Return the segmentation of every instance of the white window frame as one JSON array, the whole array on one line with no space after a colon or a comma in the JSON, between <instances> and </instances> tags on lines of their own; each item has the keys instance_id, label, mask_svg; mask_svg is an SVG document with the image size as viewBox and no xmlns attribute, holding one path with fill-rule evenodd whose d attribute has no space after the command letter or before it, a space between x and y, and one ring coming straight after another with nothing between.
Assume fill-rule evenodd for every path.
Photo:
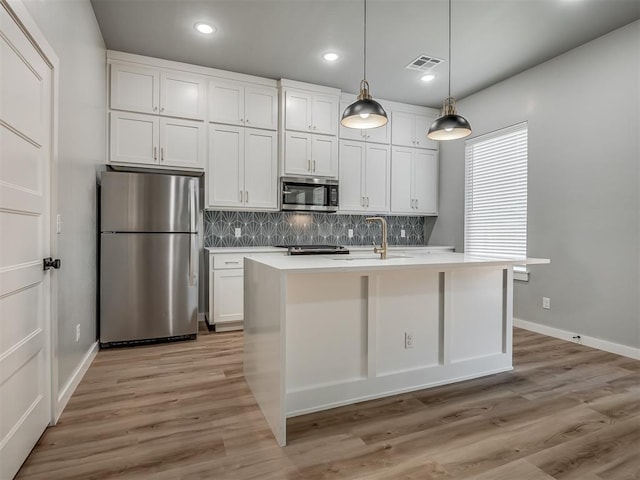
<instances>
[{"instance_id":1,"label":"white window frame","mask_svg":"<svg viewBox=\"0 0 640 480\"><path fill-rule=\"evenodd\" d=\"M527 121L466 140L465 145L465 221L464 225L465 253L487 256L526 259L527 253L528 128ZM528 281L528 270L525 264L514 266L514 279Z\"/></svg>"}]
</instances>

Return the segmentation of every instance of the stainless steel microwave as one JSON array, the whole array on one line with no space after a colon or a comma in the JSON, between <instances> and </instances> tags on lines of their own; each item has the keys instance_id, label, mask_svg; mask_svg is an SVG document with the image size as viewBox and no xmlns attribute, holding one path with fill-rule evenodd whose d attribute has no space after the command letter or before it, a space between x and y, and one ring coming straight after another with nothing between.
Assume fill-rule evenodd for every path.
<instances>
[{"instance_id":1,"label":"stainless steel microwave","mask_svg":"<svg viewBox=\"0 0 640 480\"><path fill-rule=\"evenodd\" d=\"M338 180L323 178L299 177L281 177L281 209L284 211L309 211L336 212L338 209Z\"/></svg>"}]
</instances>

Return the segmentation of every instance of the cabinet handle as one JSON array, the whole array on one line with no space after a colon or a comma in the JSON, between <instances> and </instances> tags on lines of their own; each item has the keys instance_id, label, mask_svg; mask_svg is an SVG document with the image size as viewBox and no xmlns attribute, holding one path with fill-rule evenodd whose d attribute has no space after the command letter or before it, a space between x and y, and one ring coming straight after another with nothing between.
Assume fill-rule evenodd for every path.
<instances>
[{"instance_id":1,"label":"cabinet handle","mask_svg":"<svg viewBox=\"0 0 640 480\"><path fill-rule=\"evenodd\" d=\"M313 172L317 171L316 170L316 162L317 161L313 160Z\"/></svg>"},{"instance_id":2,"label":"cabinet handle","mask_svg":"<svg viewBox=\"0 0 640 480\"><path fill-rule=\"evenodd\" d=\"M308 129L311 130L312 128L311 124L310 126L309 124Z\"/></svg>"},{"instance_id":3,"label":"cabinet handle","mask_svg":"<svg viewBox=\"0 0 640 480\"><path fill-rule=\"evenodd\" d=\"M361 197L361 206L364 207L365 207L365 197Z\"/></svg>"},{"instance_id":4,"label":"cabinet handle","mask_svg":"<svg viewBox=\"0 0 640 480\"><path fill-rule=\"evenodd\" d=\"M155 105L153 108L153 111L157 111L158 109L157 105L156 107Z\"/></svg>"},{"instance_id":5,"label":"cabinet handle","mask_svg":"<svg viewBox=\"0 0 640 480\"><path fill-rule=\"evenodd\" d=\"M243 200L243 191L241 191L243 190L239 191L239 201L242 202Z\"/></svg>"},{"instance_id":6,"label":"cabinet handle","mask_svg":"<svg viewBox=\"0 0 640 480\"><path fill-rule=\"evenodd\" d=\"M307 170L310 171L311 171L311 160L308 160L308 165Z\"/></svg>"},{"instance_id":7,"label":"cabinet handle","mask_svg":"<svg viewBox=\"0 0 640 480\"><path fill-rule=\"evenodd\" d=\"M249 124L249 119L247 119L245 120L246 124Z\"/></svg>"},{"instance_id":8,"label":"cabinet handle","mask_svg":"<svg viewBox=\"0 0 640 480\"><path fill-rule=\"evenodd\" d=\"M370 204L369 199L369 198L367 195L366 200L366 206L369 207L369 202Z\"/></svg>"},{"instance_id":9,"label":"cabinet handle","mask_svg":"<svg viewBox=\"0 0 640 480\"><path fill-rule=\"evenodd\" d=\"M161 162L165 161L164 160L164 149L162 146L160 150L161 156Z\"/></svg>"},{"instance_id":10,"label":"cabinet handle","mask_svg":"<svg viewBox=\"0 0 640 480\"><path fill-rule=\"evenodd\" d=\"M245 202L248 203L249 201L249 192L247 191L245 191Z\"/></svg>"},{"instance_id":11,"label":"cabinet handle","mask_svg":"<svg viewBox=\"0 0 640 480\"><path fill-rule=\"evenodd\" d=\"M314 130L316 130L316 126L314 124L313 129Z\"/></svg>"},{"instance_id":12,"label":"cabinet handle","mask_svg":"<svg viewBox=\"0 0 640 480\"><path fill-rule=\"evenodd\" d=\"M161 107L160 111L163 112L164 112L165 108L163 107Z\"/></svg>"},{"instance_id":13,"label":"cabinet handle","mask_svg":"<svg viewBox=\"0 0 640 480\"><path fill-rule=\"evenodd\" d=\"M415 200L416 204L416 209L420 208L419 207L419 199L417 199Z\"/></svg>"},{"instance_id":14,"label":"cabinet handle","mask_svg":"<svg viewBox=\"0 0 640 480\"><path fill-rule=\"evenodd\" d=\"M228 264L239 264L239 261L226 261L223 263Z\"/></svg>"},{"instance_id":15,"label":"cabinet handle","mask_svg":"<svg viewBox=\"0 0 640 480\"><path fill-rule=\"evenodd\" d=\"M240 118L240 123L244 123L244 119L242 118Z\"/></svg>"},{"instance_id":16,"label":"cabinet handle","mask_svg":"<svg viewBox=\"0 0 640 480\"><path fill-rule=\"evenodd\" d=\"M157 161L157 147L154 147L153 150L153 160L156 161Z\"/></svg>"}]
</instances>

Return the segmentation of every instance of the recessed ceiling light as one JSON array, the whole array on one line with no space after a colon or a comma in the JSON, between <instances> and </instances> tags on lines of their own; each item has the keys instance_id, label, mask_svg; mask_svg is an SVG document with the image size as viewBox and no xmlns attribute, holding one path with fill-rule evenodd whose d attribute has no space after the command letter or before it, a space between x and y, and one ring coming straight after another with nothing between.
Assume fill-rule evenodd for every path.
<instances>
[{"instance_id":1,"label":"recessed ceiling light","mask_svg":"<svg viewBox=\"0 0 640 480\"><path fill-rule=\"evenodd\" d=\"M424 82L429 82L435 79L435 75L430 73L429 73L420 77L420 79Z\"/></svg>"},{"instance_id":2,"label":"recessed ceiling light","mask_svg":"<svg viewBox=\"0 0 640 480\"><path fill-rule=\"evenodd\" d=\"M210 24L199 22L194 25L194 28L199 32L205 34L211 34L215 32L216 28Z\"/></svg>"},{"instance_id":3,"label":"recessed ceiling light","mask_svg":"<svg viewBox=\"0 0 640 480\"><path fill-rule=\"evenodd\" d=\"M339 59L339 54L334 52L328 52L324 54L323 55L323 59L329 62L333 62Z\"/></svg>"}]
</instances>

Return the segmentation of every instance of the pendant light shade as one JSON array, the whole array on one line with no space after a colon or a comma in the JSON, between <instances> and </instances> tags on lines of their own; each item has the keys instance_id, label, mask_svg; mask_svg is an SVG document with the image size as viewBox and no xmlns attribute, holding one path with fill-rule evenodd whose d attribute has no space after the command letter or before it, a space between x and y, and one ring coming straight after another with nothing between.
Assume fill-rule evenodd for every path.
<instances>
[{"instance_id":1,"label":"pendant light shade","mask_svg":"<svg viewBox=\"0 0 640 480\"><path fill-rule=\"evenodd\" d=\"M452 140L466 137L472 133L471 127L468 121L462 116L457 114L455 106L455 101L451 96L444 100L442 114L431 126L426 136L433 140Z\"/></svg>"},{"instance_id":2,"label":"pendant light shade","mask_svg":"<svg viewBox=\"0 0 640 480\"><path fill-rule=\"evenodd\" d=\"M449 51L448 68L449 72L448 77L448 96L444 101L441 116L432 124L427 133L429 139L442 141L445 140L453 140L466 137L472 133L471 127L468 121L462 116L457 113L455 105L455 100L451 95L451 0L449 0L449 36L448 43Z\"/></svg>"},{"instance_id":3,"label":"pendant light shade","mask_svg":"<svg viewBox=\"0 0 640 480\"><path fill-rule=\"evenodd\" d=\"M388 121L387 115L383 107L377 102L373 100L369 92L369 84L366 78L366 0L364 0L364 60L363 79L360 84L360 92L356 101L348 106L343 113L341 121L342 125L349 128L364 129L375 128L385 125Z\"/></svg>"},{"instance_id":4,"label":"pendant light shade","mask_svg":"<svg viewBox=\"0 0 640 480\"><path fill-rule=\"evenodd\" d=\"M349 128L366 129L379 127L385 125L388 121L387 115L383 107L370 96L369 91L369 85L366 80L362 80L360 86L360 92L358 96L358 100L347 107L343 113L341 121L342 125Z\"/></svg>"}]
</instances>

